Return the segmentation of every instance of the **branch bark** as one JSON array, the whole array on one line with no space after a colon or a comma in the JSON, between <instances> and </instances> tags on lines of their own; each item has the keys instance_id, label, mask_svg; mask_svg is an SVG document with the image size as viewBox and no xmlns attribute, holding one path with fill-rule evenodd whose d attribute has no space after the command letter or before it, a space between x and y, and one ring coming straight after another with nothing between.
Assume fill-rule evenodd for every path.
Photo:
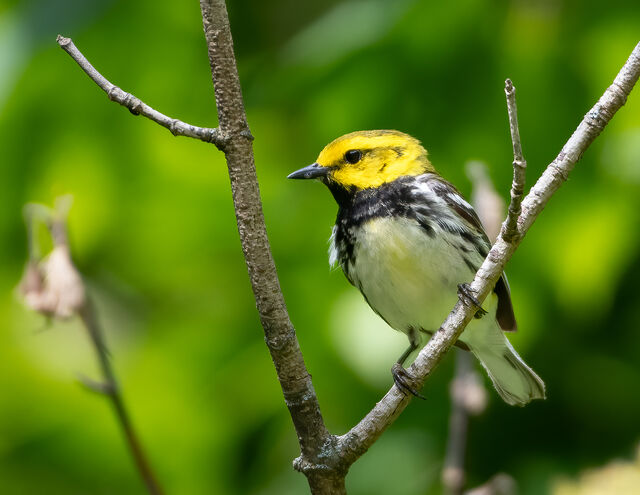
<instances>
[{"instance_id":1,"label":"branch bark","mask_svg":"<svg viewBox=\"0 0 640 495\"><path fill-rule=\"evenodd\" d=\"M180 134L212 142L225 153L228 167L239 233L253 291L268 347L297 433L302 455L294 461L294 467L307 476L312 494L346 494L344 478L351 464L357 460L401 413L411 400L394 386L365 417L347 433L339 437L330 434L325 426L318 401L284 302L266 233L252 149L252 136L247 123L234 53L225 0L200 0L201 10L214 86L219 122L218 139L202 139L208 131L186 130ZM524 236L551 197L566 178L582 154L625 101L640 73L640 44L638 44L614 82L583 120L557 157L548 167L522 203L513 234L506 229L498 238L470 286L480 303L484 300ZM417 378L417 385L421 386L471 320L476 309L459 301L446 320L422 350L408 371ZM90 77L113 99L136 113L140 113L170 129L174 120L160 114L108 82L82 57L78 57L70 40L60 37L58 42L81 66ZM512 188L517 190L518 184L515 179ZM173 123L173 129L182 127Z\"/></svg>"},{"instance_id":2,"label":"branch bark","mask_svg":"<svg viewBox=\"0 0 640 495\"><path fill-rule=\"evenodd\" d=\"M233 49L233 44L224 0L201 0L201 8L218 112L219 128L200 128L163 115L111 83L99 73L77 48L71 39L58 35L57 42L110 98L129 109L133 113L142 115L167 128L175 135L182 135L212 143L225 153L231 184L232 193L240 239L265 337L298 438L302 455L294 461L294 467L307 476L313 494L345 494L344 479L346 471L342 472L332 460L338 460L337 456L327 454L333 451L336 439L327 431L309 373L306 368L293 325L290 320L279 283L266 232L252 149L252 136L247 123Z\"/></svg>"},{"instance_id":3,"label":"branch bark","mask_svg":"<svg viewBox=\"0 0 640 495\"><path fill-rule=\"evenodd\" d=\"M267 236L255 168L251 135L246 117L234 52L225 0L201 0L200 4L213 81L220 128L230 139L224 149L228 167L236 216L242 247L267 344L278 375L279 381L297 433L302 455L294 463L294 467L306 475L313 494L345 494L344 475L331 460L337 460L336 456L326 455L332 452L335 439L326 429L315 392L301 352L294 328L290 320L279 283Z\"/></svg>"}]
</instances>

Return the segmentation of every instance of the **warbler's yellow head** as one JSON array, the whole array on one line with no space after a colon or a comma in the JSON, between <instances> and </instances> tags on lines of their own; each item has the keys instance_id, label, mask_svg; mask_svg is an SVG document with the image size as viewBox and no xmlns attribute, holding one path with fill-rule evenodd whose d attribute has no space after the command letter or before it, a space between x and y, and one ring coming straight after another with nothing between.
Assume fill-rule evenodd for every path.
<instances>
[{"instance_id":1,"label":"warbler's yellow head","mask_svg":"<svg viewBox=\"0 0 640 495\"><path fill-rule=\"evenodd\" d=\"M359 131L344 135L330 143L322 150L315 163L290 174L288 178L299 179L319 178L333 190L337 187L346 190L356 190L376 187L404 176L418 175L435 171L427 157L427 153L418 140L404 133L393 130L373 130L371 131Z\"/></svg>"}]
</instances>

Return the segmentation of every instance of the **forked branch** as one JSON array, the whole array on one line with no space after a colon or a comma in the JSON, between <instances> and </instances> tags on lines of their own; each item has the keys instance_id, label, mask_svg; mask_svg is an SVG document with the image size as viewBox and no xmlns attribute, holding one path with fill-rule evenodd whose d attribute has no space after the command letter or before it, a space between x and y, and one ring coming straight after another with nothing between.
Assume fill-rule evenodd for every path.
<instances>
[{"instance_id":1,"label":"forked branch","mask_svg":"<svg viewBox=\"0 0 640 495\"><path fill-rule=\"evenodd\" d=\"M332 464L338 459L334 454L335 438L327 431L309 373L306 367L295 332L287 311L267 237L255 167L251 135L246 117L227 12L224 0L200 0L202 17L213 81L220 128L231 139L224 150L228 167L239 234L253 291L265 336L265 340L274 363L283 394L297 433L302 455L293 465L306 475L312 492L318 494L345 494L344 473Z\"/></svg>"},{"instance_id":2,"label":"forked branch","mask_svg":"<svg viewBox=\"0 0 640 495\"><path fill-rule=\"evenodd\" d=\"M58 36L57 42L110 98L129 109L133 114L141 114L177 134L213 143L224 152L228 166L236 217L242 246L267 345L272 357L285 400L297 432L302 454L293 465L307 476L311 489L315 493L345 494L344 475L332 468L328 471L319 467L323 453L331 449L335 439L326 429L314 389L286 308L268 241L257 180L252 147L252 136L247 122L233 49L233 44L224 0L201 0L201 10L215 92L220 127L215 129L199 128L165 116L106 80L80 52L69 38Z\"/></svg>"}]
</instances>

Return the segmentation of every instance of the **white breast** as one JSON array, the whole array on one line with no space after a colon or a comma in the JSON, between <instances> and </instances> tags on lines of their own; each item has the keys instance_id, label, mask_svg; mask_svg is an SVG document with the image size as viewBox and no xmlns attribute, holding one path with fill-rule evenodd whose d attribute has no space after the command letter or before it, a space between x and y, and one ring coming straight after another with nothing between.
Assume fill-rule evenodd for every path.
<instances>
[{"instance_id":1,"label":"white breast","mask_svg":"<svg viewBox=\"0 0 640 495\"><path fill-rule=\"evenodd\" d=\"M395 329L406 332L409 327L420 328L429 331L437 330L457 300L457 284L471 281L473 275L451 243L456 240L451 233L440 231L434 236L429 236L415 220L393 217L374 218L361 226L354 249L354 264L350 272L356 286L360 288L370 305Z\"/></svg>"}]
</instances>

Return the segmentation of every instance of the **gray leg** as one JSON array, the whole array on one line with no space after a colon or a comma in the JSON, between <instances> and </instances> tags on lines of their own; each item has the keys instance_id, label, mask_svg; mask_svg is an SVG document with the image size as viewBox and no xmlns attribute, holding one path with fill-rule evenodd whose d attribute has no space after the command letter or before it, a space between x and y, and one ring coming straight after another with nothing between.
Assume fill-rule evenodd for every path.
<instances>
[{"instance_id":1,"label":"gray leg","mask_svg":"<svg viewBox=\"0 0 640 495\"><path fill-rule=\"evenodd\" d=\"M403 365L406 360L412 352L413 352L419 347L418 343L412 341L409 346L397 360L397 364Z\"/></svg>"},{"instance_id":2,"label":"gray leg","mask_svg":"<svg viewBox=\"0 0 640 495\"><path fill-rule=\"evenodd\" d=\"M419 333L414 328L410 328L408 334L410 342L410 346L406 349L393 366L391 371L396 387L406 395L411 394L420 398L425 399L425 397L415 390L413 383L416 379L402 366L410 354L416 350L419 346L420 340Z\"/></svg>"}]
</instances>

